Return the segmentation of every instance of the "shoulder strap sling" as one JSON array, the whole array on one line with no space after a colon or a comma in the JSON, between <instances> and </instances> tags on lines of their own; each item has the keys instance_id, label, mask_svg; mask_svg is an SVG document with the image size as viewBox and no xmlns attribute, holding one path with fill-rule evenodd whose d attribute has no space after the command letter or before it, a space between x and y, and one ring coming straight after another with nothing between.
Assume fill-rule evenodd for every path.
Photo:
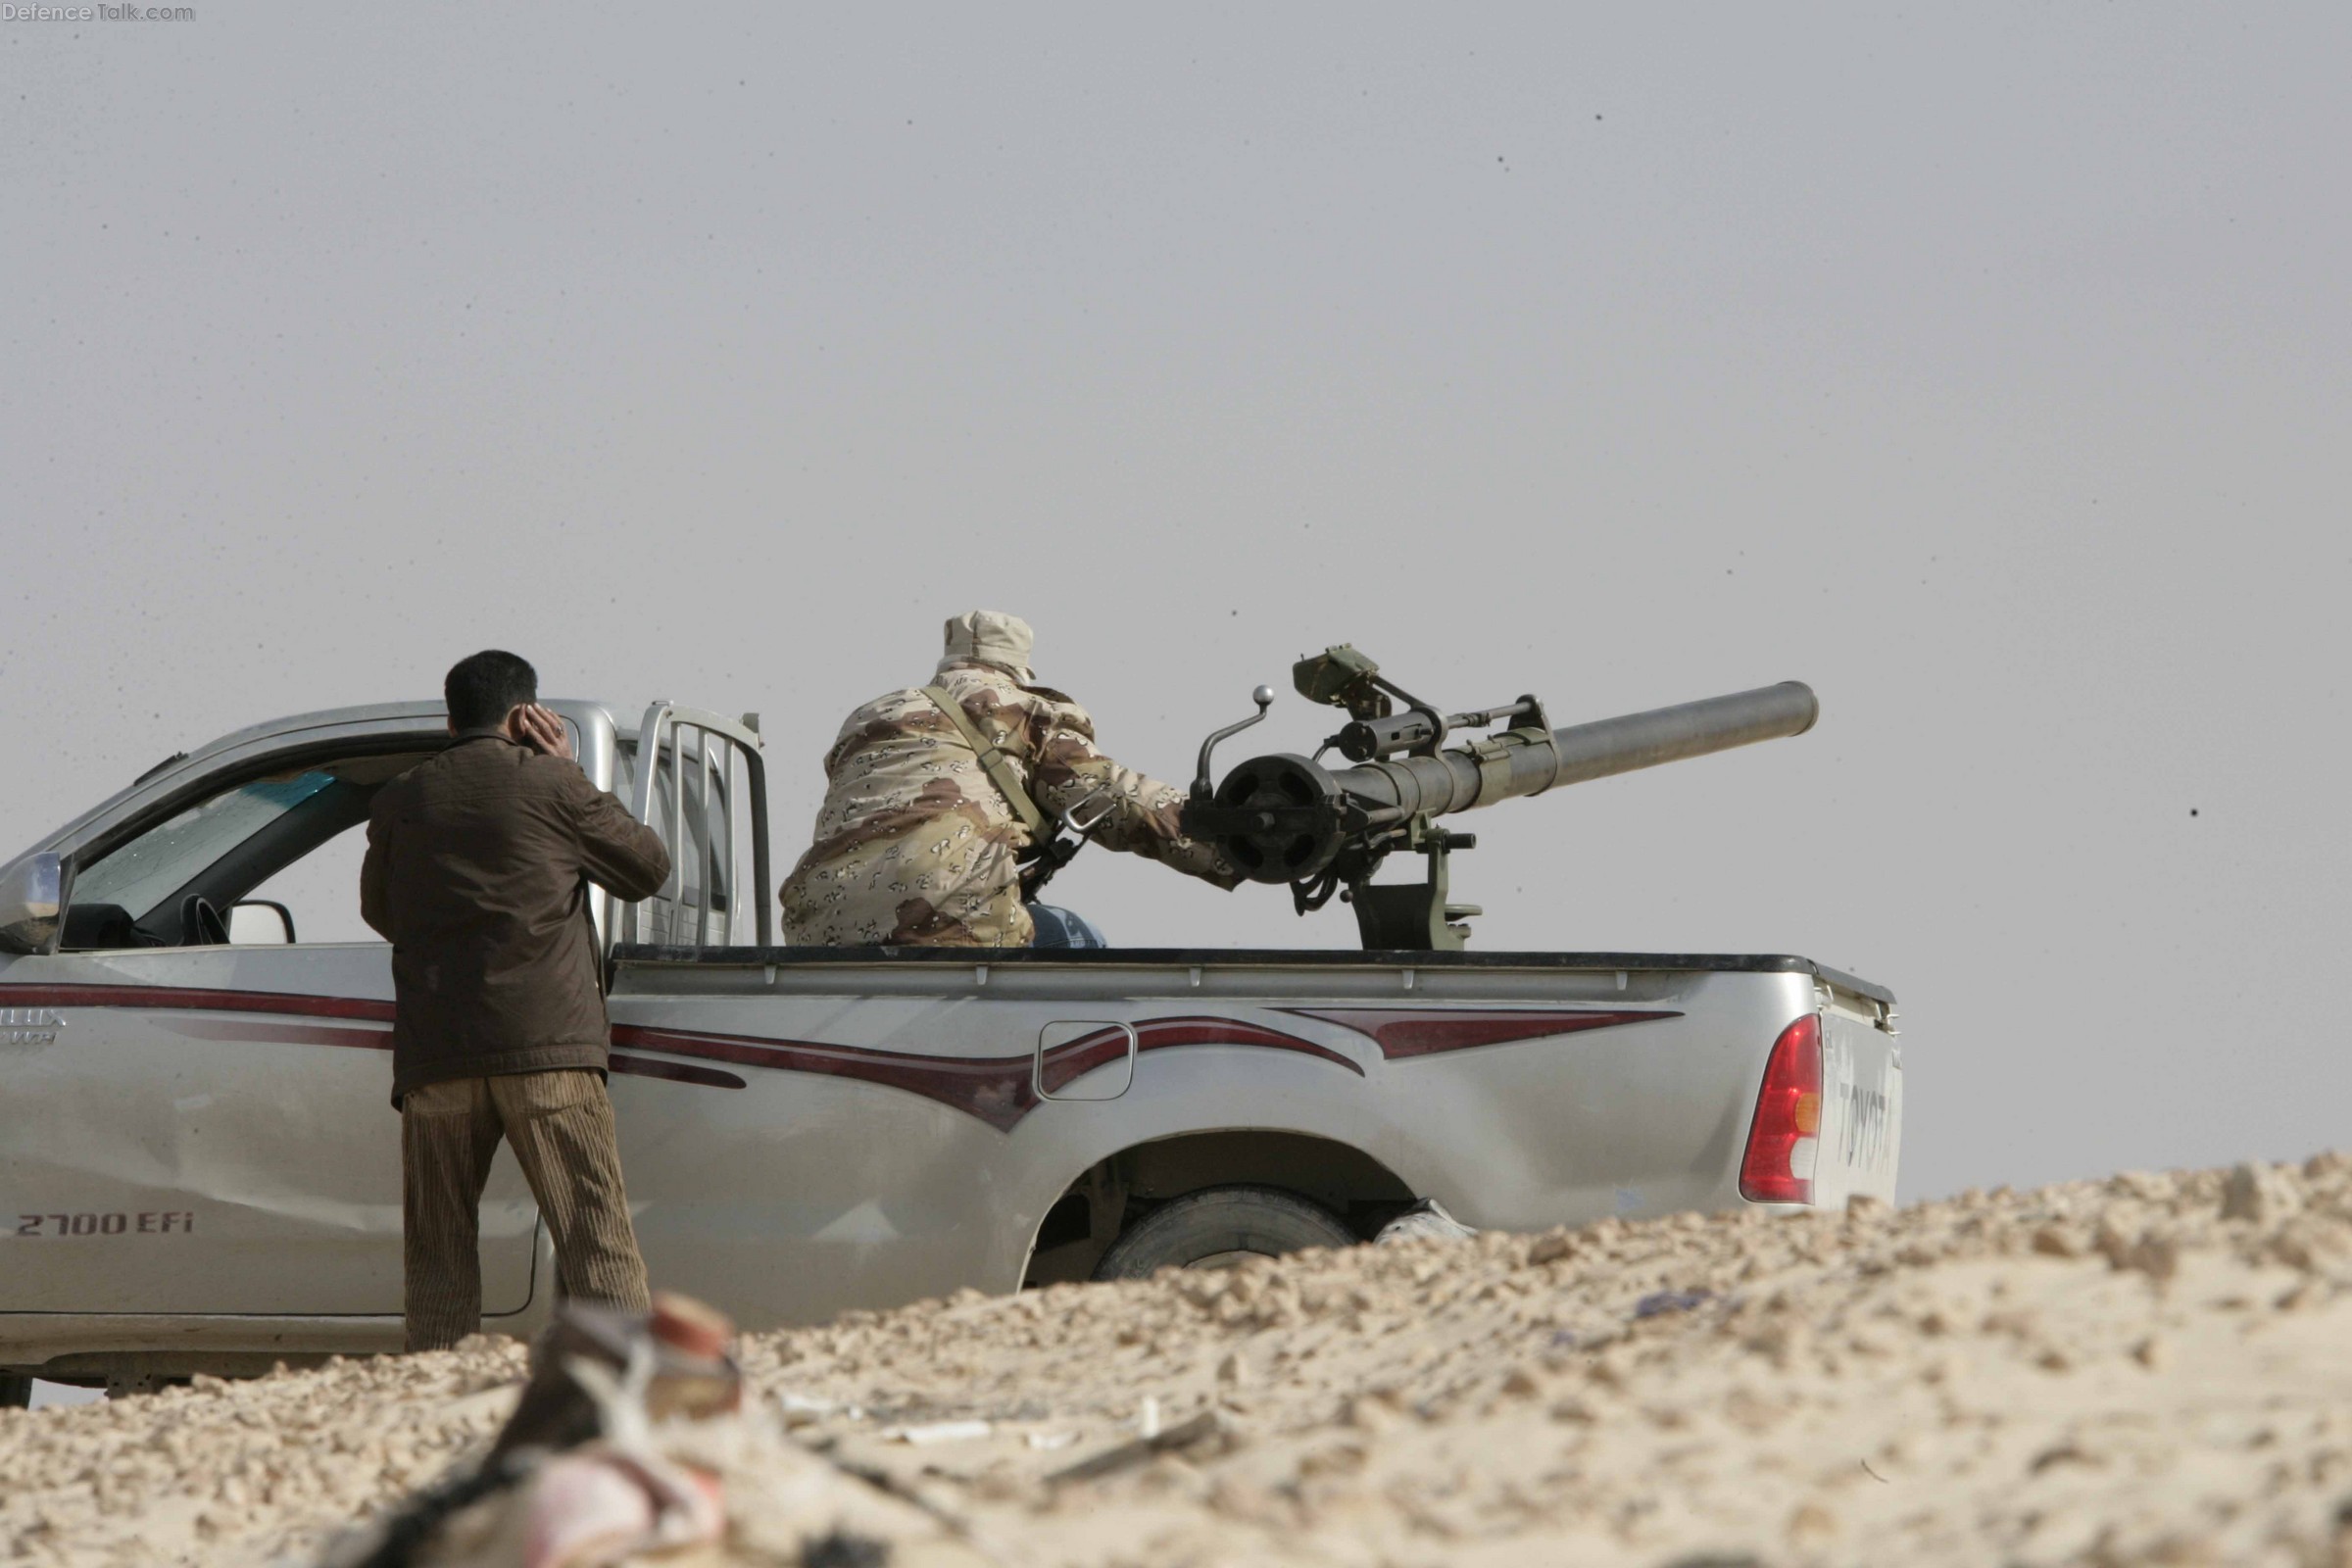
<instances>
[{"instance_id":1,"label":"shoulder strap sling","mask_svg":"<svg viewBox=\"0 0 2352 1568\"><path fill-rule=\"evenodd\" d=\"M1038 844L1047 838L1047 819L1006 760L1002 748L989 742L951 693L937 685L923 688L924 693L952 722L976 755L982 768Z\"/></svg>"}]
</instances>

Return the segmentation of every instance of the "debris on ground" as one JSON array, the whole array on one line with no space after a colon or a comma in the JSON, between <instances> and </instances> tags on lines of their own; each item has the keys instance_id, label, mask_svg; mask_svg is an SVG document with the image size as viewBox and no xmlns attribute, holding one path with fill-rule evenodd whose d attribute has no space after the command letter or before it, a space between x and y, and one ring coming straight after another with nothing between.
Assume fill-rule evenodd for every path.
<instances>
[{"instance_id":1,"label":"debris on ground","mask_svg":"<svg viewBox=\"0 0 2352 1568\"><path fill-rule=\"evenodd\" d=\"M1423 1198L1384 1224L1373 1239L1379 1244L1396 1244L1428 1239L1460 1240L1477 1236L1477 1230L1460 1222L1436 1200Z\"/></svg>"},{"instance_id":2,"label":"debris on ground","mask_svg":"<svg viewBox=\"0 0 2352 1568\"><path fill-rule=\"evenodd\" d=\"M806 1568L822 1563L1088 1565L1759 1564L2238 1564L2347 1568L2352 1558L2352 1158L1984 1192L1899 1209L1602 1221L1569 1232L1415 1240L1128 1282L948 1298L739 1342L744 1396L734 1409L649 1425L663 1463L712 1478L724 1518L715 1540L627 1561ZM477 1338L449 1352L368 1359L74 1408L0 1412L0 1563L310 1567L356 1527L380 1533L418 1493L480 1470L538 1376L514 1343ZM615 1443L601 1434L564 1452L595 1462L541 1479L591 1494L621 1531L707 1526L692 1492L628 1467L637 1438ZM589 1398L638 1397L627 1360ZM936 1428L969 1435L918 1444L904 1435Z\"/></svg>"}]
</instances>

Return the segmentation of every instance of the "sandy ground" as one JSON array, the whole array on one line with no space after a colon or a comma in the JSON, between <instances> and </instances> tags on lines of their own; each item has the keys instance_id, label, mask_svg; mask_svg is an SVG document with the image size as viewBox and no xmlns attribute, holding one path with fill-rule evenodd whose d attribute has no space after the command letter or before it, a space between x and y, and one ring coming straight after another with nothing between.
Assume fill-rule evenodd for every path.
<instances>
[{"instance_id":1,"label":"sandy ground","mask_svg":"<svg viewBox=\"0 0 2352 1568\"><path fill-rule=\"evenodd\" d=\"M717 1454L739 1526L726 1563L797 1563L802 1541L842 1522L893 1544L899 1564L2262 1564L2352 1568L2352 1159L2329 1154L2296 1167L2143 1176L1846 1214L1601 1223L1579 1231L1358 1249L1117 1286L1058 1287L1010 1298L960 1298L746 1342L757 1415ZM0 1561L49 1564L309 1562L337 1529L389 1504L487 1440L511 1403L521 1348L484 1340L449 1353L370 1361L76 1408L0 1414ZM1102 1457L1134 1459L1099 1475L1055 1476ZM1156 1420L1157 1451L1135 1442Z\"/></svg>"}]
</instances>

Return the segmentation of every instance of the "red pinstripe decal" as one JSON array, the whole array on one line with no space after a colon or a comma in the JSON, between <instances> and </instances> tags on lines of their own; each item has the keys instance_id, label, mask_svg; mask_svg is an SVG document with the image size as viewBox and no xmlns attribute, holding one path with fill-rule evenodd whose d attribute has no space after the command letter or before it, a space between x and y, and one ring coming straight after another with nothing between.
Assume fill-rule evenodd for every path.
<instances>
[{"instance_id":1,"label":"red pinstripe decal","mask_svg":"<svg viewBox=\"0 0 2352 1568\"><path fill-rule=\"evenodd\" d=\"M0 984L0 1002L12 1005L61 1007L150 1007L179 1010L277 1013L392 1023L395 1004L389 1001L344 997L170 987L53 984Z\"/></svg>"},{"instance_id":2,"label":"red pinstripe decal","mask_svg":"<svg viewBox=\"0 0 2352 1568\"><path fill-rule=\"evenodd\" d=\"M1678 1011L1650 1009L1555 1011L1446 1009L1284 1008L1285 1012L1338 1024L1375 1040L1385 1059L1408 1058L1491 1045L1552 1037L1589 1030L1682 1016Z\"/></svg>"},{"instance_id":3,"label":"red pinstripe decal","mask_svg":"<svg viewBox=\"0 0 2352 1568\"><path fill-rule=\"evenodd\" d=\"M622 1024L611 1031L614 1046L781 1071L845 1077L915 1093L1009 1133L1039 1103L1031 1079L1033 1056L955 1057L780 1039L711 1034ZM318 1020L393 1021L393 1003L368 999L150 986L0 984L0 1006L151 1008L159 1011L266 1013ZM1137 1022L1139 1052L1203 1045L1232 1045L1297 1053L1337 1064L1362 1077L1361 1065L1330 1048L1244 1019L1190 1015ZM189 1020L172 1026L199 1038L269 1041L389 1051L389 1030L336 1028L324 1022L228 1024ZM1101 1030L1051 1049L1047 1064L1049 1091L1058 1089L1126 1049L1119 1030ZM612 1070L715 1087L748 1087L736 1074L615 1054Z\"/></svg>"},{"instance_id":4,"label":"red pinstripe decal","mask_svg":"<svg viewBox=\"0 0 2352 1568\"><path fill-rule=\"evenodd\" d=\"M34 1007L150 1008L161 1011L264 1013L324 1019L349 1019L391 1024L395 1004L372 999L168 987L82 985L0 984L0 1005ZM190 1018L167 1025L185 1036L221 1041L254 1041L385 1051L392 1050L390 1029L338 1028L324 1023L237 1023ZM745 1089L746 1081L733 1073L613 1054L608 1063L613 1072L727 1089Z\"/></svg>"},{"instance_id":5,"label":"red pinstripe decal","mask_svg":"<svg viewBox=\"0 0 2352 1568\"><path fill-rule=\"evenodd\" d=\"M842 1077L906 1090L974 1116L1008 1133L1036 1103L1029 1082L1031 1057L948 1057L781 1039L708 1034L626 1024L613 1027L614 1045L773 1070Z\"/></svg>"},{"instance_id":6,"label":"red pinstripe decal","mask_svg":"<svg viewBox=\"0 0 2352 1568\"><path fill-rule=\"evenodd\" d=\"M905 1090L958 1109L1009 1134L1039 1102L1032 1082L1033 1056L953 1057L765 1038L707 1034L621 1024L612 1031L615 1044L777 1070L840 1076ZM1196 1045L1236 1045L1296 1052L1336 1063L1361 1076L1363 1068L1336 1051L1247 1020L1204 1016L1143 1020L1137 1023L1139 1052ZM1056 1091L1085 1071L1125 1053L1123 1034L1104 1029L1051 1049L1047 1071L1049 1092Z\"/></svg>"},{"instance_id":7,"label":"red pinstripe decal","mask_svg":"<svg viewBox=\"0 0 2352 1568\"><path fill-rule=\"evenodd\" d=\"M161 1026L186 1037L227 1042L250 1041L268 1043L312 1045L386 1051L393 1049L390 1029L349 1029L320 1024L255 1022L242 1023L213 1018L191 1018L166 1021Z\"/></svg>"},{"instance_id":8,"label":"red pinstripe decal","mask_svg":"<svg viewBox=\"0 0 2352 1568\"><path fill-rule=\"evenodd\" d=\"M390 1030L348 1029L298 1023L234 1022L201 1018L169 1023L164 1026L190 1037L231 1042L254 1041L388 1051L392 1049ZM742 1089L749 1086L739 1075L718 1070L612 1053L608 1060L609 1071L724 1089Z\"/></svg>"},{"instance_id":9,"label":"red pinstripe decal","mask_svg":"<svg viewBox=\"0 0 2352 1568\"><path fill-rule=\"evenodd\" d=\"M739 1090L748 1088L747 1081L735 1074L715 1069L628 1055L613 1052L608 1058L611 1072L657 1078L715 1088Z\"/></svg>"},{"instance_id":10,"label":"red pinstripe decal","mask_svg":"<svg viewBox=\"0 0 2352 1568\"><path fill-rule=\"evenodd\" d=\"M1138 1053L1196 1045L1234 1045L1299 1053L1333 1062L1362 1077L1364 1068L1344 1054L1292 1035L1244 1020L1209 1016L1143 1020L1136 1024ZM1044 1075L1048 1093L1056 1093L1094 1067L1121 1058L1127 1050L1123 1031L1108 1027L1054 1047L1047 1052Z\"/></svg>"}]
</instances>

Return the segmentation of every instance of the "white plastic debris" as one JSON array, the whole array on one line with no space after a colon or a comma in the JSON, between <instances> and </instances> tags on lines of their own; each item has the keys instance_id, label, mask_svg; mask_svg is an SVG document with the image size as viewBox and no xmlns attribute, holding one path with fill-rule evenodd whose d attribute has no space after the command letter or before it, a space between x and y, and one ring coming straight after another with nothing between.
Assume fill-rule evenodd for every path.
<instances>
[{"instance_id":1,"label":"white plastic debris","mask_svg":"<svg viewBox=\"0 0 2352 1568\"><path fill-rule=\"evenodd\" d=\"M984 1420L960 1420L886 1429L881 1435L884 1441L900 1442L918 1446L974 1440L989 1437L994 1430L991 1422Z\"/></svg>"},{"instance_id":2,"label":"white plastic debris","mask_svg":"<svg viewBox=\"0 0 2352 1568\"><path fill-rule=\"evenodd\" d=\"M1375 1239L1377 1244L1392 1244L1426 1239L1460 1240L1478 1235L1477 1230L1458 1221L1434 1199L1423 1199L1394 1218L1380 1230Z\"/></svg>"}]
</instances>

